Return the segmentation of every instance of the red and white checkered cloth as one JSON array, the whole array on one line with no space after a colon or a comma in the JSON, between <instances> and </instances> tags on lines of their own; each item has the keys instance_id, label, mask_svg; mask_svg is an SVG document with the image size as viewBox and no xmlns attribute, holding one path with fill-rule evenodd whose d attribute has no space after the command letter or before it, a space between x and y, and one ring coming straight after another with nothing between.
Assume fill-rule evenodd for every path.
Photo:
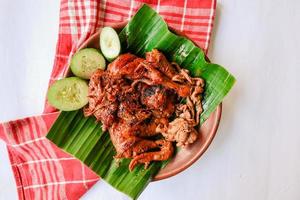
<instances>
[{"instance_id":1,"label":"red and white checkered cloth","mask_svg":"<svg viewBox=\"0 0 300 200\"><path fill-rule=\"evenodd\" d=\"M19 199L50 199L78 199L93 185L99 180L99 177L91 170L85 166L78 160L65 153L50 142L45 137L49 129L59 114L55 109L45 103L45 113L42 115L8 122L0 124L0 138L6 142L8 151L18 190ZM54 81L62 77L67 69L69 59L81 44L100 28L99 27L112 25L112 24L129 20L143 3L146 3L153 7L167 22L170 27L182 31L207 52L214 18L216 5L216 0L97 0L61 0L60 15L59 34L54 65L50 80L50 84Z\"/></svg>"}]
</instances>

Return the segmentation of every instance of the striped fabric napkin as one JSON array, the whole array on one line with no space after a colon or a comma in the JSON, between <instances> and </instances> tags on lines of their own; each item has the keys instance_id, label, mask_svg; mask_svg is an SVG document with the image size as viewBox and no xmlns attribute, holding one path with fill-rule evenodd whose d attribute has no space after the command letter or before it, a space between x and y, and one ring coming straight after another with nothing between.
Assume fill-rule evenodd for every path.
<instances>
[{"instance_id":1,"label":"striped fabric napkin","mask_svg":"<svg viewBox=\"0 0 300 200\"><path fill-rule=\"evenodd\" d=\"M91 170L85 166L78 160L65 153L50 142L45 137L50 127L58 116L58 112L46 102L45 107L45 111L43 115L16 120L0 124L0 138L6 142L9 156L16 182L19 199L50 199L78 199L91 187L99 180L99 177ZM176 30L182 31L196 43L206 51L209 45L215 12L216 4L216 0L97 0L61 0L60 15L59 34L54 65L49 84L58 79L62 78L68 67L69 59L82 43L94 33L102 26L109 26L116 23L127 21L131 18L143 3L146 3L156 10L167 22L169 26Z\"/></svg>"}]
</instances>

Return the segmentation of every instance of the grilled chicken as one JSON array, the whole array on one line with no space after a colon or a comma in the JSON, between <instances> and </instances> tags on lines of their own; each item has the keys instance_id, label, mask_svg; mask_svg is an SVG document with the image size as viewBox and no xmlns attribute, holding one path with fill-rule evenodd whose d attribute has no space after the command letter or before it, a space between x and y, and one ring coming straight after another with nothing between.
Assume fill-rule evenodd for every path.
<instances>
[{"instance_id":1,"label":"grilled chicken","mask_svg":"<svg viewBox=\"0 0 300 200\"><path fill-rule=\"evenodd\" d=\"M174 149L172 142L176 142L178 146L185 146L192 143L196 140L198 134L194 127L199 123L199 117L202 111L201 94L203 91L204 83L202 79L190 77L187 70L181 69L178 65L169 63L165 56L157 50L146 53L146 59L140 58L132 54L128 53L119 56L116 60L109 64L106 71L100 70L95 71L90 80L89 87L89 104L84 110L85 116L89 116L94 115L98 121L102 122L103 131L108 130L113 144L117 153L114 158L133 158L128 168L131 170L139 163L144 163L146 168L151 161L167 160L172 156ZM162 134L163 138L158 140L152 137ZM181 98L186 98L186 103L180 103Z\"/></svg>"}]
</instances>

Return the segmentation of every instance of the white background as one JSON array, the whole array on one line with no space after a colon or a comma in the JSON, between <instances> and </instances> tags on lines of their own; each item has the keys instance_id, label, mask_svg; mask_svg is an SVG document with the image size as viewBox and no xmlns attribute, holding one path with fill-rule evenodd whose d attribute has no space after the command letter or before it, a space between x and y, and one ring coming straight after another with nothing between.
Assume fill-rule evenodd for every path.
<instances>
[{"instance_id":1,"label":"white background","mask_svg":"<svg viewBox=\"0 0 300 200\"><path fill-rule=\"evenodd\" d=\"M299 128L300 114L300 0L283 1L275 0L253 0L249 1L227 0L220 0L218 5L216 23L209 56L212 61L223 65L236 76L237 82L230 94L225 99L223 105L224 110L218 134L210 147L203 157L191 167L182 173L172 178L150 184L140 197L141 200L165 199L182 200L180 199L199 200L300 200L300 132ZM59 1L48 0L38 1L31 0L23 1L0 1L0 121L4 121L41 113L43 108L45 93L52 66L58 32ZM17 194L4 143L0 140L0 199L17 199ZM127 199L101 181L86 194L83 199L93 199L116 200Z\"/></svg>"}]
</instances>

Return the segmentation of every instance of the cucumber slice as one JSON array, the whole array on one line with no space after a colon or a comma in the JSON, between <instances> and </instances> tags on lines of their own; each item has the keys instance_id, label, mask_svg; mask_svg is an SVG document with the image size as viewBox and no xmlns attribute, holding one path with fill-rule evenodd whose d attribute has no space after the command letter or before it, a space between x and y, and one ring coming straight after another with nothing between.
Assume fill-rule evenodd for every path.
<instances>
[{"instance_id":1,"label":"cucumber slice","mask_svg":"<svg viewBox=\"0 0 300 200\"><path fill-rule=\"evenodd\" d=\"M79 51L73 55L70 66L73 73L75 75L81 78L85 79L89 79L95 70L99 68L103 70L105 69L105 60L101 53L96 49L92 48L86 48Z\"/></svg>"},{"instance_id":2,"label":"cucumber slice","mask_svg":"<svg viewBox=\"0 0 300 200\"><path fill-rule=\"evenodd\" d=\"M88 86L87 82L77 77L68 77L70 78L65 78L57 81L53 84L51 86L48 91L47 97L50 104L51 105L56 108L63 111L68 111L77 110L81 108L87 104L88 102Z\"/></svg>"},{"instance_id":3,"label":"cucumber slice","mask_svg":"<svg viewBox=\"0 0 300 200\"><path fill-rule=\"evenodd\" d=\"M109 61L112 61L120 54L121 48L119 37L117 33L113 28L109 27L104 27L101 32L100 35L100 45L101 51L106 59Z\"/></svg>"}]
</instances>

